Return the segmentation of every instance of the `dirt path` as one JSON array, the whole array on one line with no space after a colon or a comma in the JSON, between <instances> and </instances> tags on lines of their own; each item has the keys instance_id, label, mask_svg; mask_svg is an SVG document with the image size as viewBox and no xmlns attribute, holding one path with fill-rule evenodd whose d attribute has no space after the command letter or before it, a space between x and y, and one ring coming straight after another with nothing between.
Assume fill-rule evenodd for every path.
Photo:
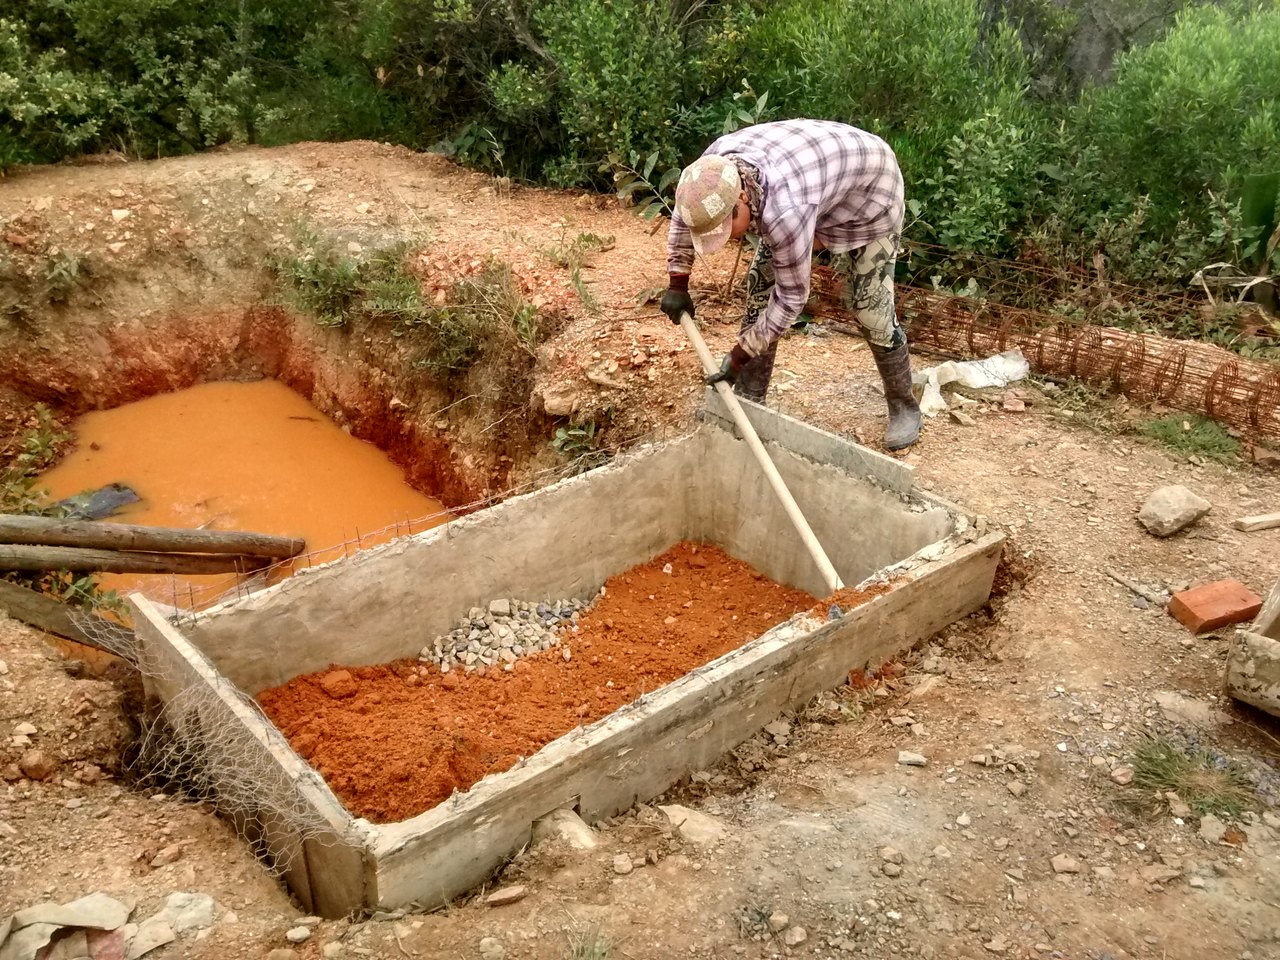
<instances>
[{"instance_id":1,"label":"dirt path","mask_svg":"<svg viewBox=\"0 0 1280 960\"><path fill-rule=\"evenodd\" d=\"M1137 413L1111 401L1063 420L1077 400L1028 386L1026 413L980 402L968 427L937 417L909 456L925 487L962 503L1008 531L1031 578L985 614L956 625L872 688L817 704L778 737L763 733L673 795L721 822L726 838L706 846L683 838L654 806L599 826L592 852L538 844L517 857L497 883L523 883L528 895L510 907L486 907L480 898L437 913L323 924L301 945L284 941L298 914L223 824L196 807L129 791L83 767L121 737L108 733L80 760L74 703L97 682L67 677L30 632L7 623L0 632L0 735L22 721L38 727L35 744L66 761L47 783L7 777L0 791L0 913L47 898L63 901L97 890L139 896L147 908L175 889L212 894L219 918L202 940L190 934L151 956L241 958L292 948L298 957L539 958L1018 957L1262 960L1280 955L1280 854L1277 724L1220 699L1225 636L1194 639L1161 611L1145 608L1106 571L1164 587L1231 575L1262 593L1280 576L1280 529L1245 535L1230 528L1233 517L1279 509L1280 479L1251 469L1191 464L1131 435L1079 425L1095 419L1122 425ZM506 186L402 150L368 144L302 145L277 150L218 153L158 163L38 170L0 182L0 218L27 240L12 256L77 243L92 256L136 273L128 292L106 292L103 311L75 313L76 330L49 329L31 350L84 344L94 324L129 323L222 285L217 305L250 302L260 294L258 273L238 255L248 235L284 229L304 213L357 244L397 231L421 230L428 257L457 269L494 252L516 264L533 295L562 306L574 319L541 353L535 390L628 437L682 428L700 396L692 357L669 322L636 300L663 280L663 237L596 199ZM781 345L772 403L821 427L875 443L884 420L867 349L847 336L796 335ZM1112 779L1151 734L1191 744L1247 770L1255 819L1221 840L1147 791ZM1213 501L1210 515L1186 534L1158 541L1134 521L1149 491L1180 482ZM593 314L546 250L586 232L615 239L581 274L599 301ZM136 251L111 212L122 200L168 233ZM731 305L703 308L713 350L731 342ZM185 844L176 863L148 866L169 837ZM698 276L721 280L735 269L731 253ZM900 749L924 754L926 767L898 766ZM0 769L22 751L0 743ZM611 951L586 952L595 937L612 943Z\"/></svg>"}]
</instances>

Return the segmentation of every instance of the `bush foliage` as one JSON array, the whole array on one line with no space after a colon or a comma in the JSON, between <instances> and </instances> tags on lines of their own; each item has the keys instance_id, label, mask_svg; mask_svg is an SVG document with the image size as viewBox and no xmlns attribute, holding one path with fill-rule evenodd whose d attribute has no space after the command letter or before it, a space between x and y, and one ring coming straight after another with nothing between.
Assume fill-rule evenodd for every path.
<instances>
[{"instance_id":1,"label":"bush foliage","mask_svg":"<svg viewBox=\"0 0 1280 960\"><path fill-rule=\"evenodd\" d=\"M911 202L910 237L964 254L1023 256L1087 265L1102 253L1113 278L1184 285L1197 269L1215 260L1260 266L1273 223L1239 211L1247 187L1280 166L1280 0L900 0L490 0L205 0L11 0L0 19L0 167L113 150L150 158L232 142L280 143L308 138L376 138L443 150L467 164L515 178L566 186L613 187L620 177L633 200L671 192L670 170L694 158L715 136L749 123L786 116L812 116L851 122L886 137L900 156Z\"/></svg>"}]
</instances>

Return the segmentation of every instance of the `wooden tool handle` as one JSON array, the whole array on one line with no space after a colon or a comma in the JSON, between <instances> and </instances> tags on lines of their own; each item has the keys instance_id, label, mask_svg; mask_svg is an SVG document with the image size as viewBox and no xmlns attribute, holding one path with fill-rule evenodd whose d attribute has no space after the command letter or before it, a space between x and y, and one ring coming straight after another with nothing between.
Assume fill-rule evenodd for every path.
<instances>
[{"instance_id":1,"label":"wooden tool handle","mask_svg":"<svg viewBox=\"0 0 1280 960\"><path fill-rule=\"evenodd\" d=\"M723 381L715 383L715 388L729 410L742 436L748 445L809 553L817 565L830 593L834 593L844 585L776 468L729 384ZM681 325L692 344L706 374L716 373L719 368L706 345L691 315L683 312L680 318Z\"/></svg>"}]
</instances>

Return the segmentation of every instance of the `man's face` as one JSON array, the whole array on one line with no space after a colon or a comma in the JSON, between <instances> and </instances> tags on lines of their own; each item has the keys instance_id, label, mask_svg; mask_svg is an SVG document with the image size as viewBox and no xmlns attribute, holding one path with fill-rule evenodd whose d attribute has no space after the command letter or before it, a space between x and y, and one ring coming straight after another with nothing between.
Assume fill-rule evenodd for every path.
<instances>
[{"instance_id":1,"label":"man's face","mask_svg":"<svg viewBox=\"0 0 1280 960\"><path fill-rule=\"evenodd\" d=\"M730 237L735 240L741 239L748 231L750 223L750 210L747 195L744 189L741 193L732 213L732 225Z\"/></svg>"}]
</instances>

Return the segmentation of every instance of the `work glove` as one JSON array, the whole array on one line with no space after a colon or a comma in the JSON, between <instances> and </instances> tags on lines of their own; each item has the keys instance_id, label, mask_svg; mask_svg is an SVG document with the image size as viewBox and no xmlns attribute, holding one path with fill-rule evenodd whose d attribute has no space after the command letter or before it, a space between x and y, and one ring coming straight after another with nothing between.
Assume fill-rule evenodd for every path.
<instances>
[{"instance_id":1,"label":"work glove","mask_svg":"<svg viewBox=\"0 0 1280 960\"><path fill-rule=\"evenodd\" d=\"M740 344L736 344L724 358L719 371L705 377L705 383L709 386L713 386L717 383L724 382L734 384L742 368L751 358L750 356Z\"/></svg>"},{"instance_id":2,"label":"work glove","mask_svg":"<svg viewBox=\"0 0 1280 960\"><path fill-rule=\"evenodd\" d=\"M688 292L689 275L670 274L669 279L669 285L660 302L660 308L670 319L672 323L678 325L682 314L687 312L690 316L694 316L694 305L691 297Z\"/></svg>"}]
</instances>

